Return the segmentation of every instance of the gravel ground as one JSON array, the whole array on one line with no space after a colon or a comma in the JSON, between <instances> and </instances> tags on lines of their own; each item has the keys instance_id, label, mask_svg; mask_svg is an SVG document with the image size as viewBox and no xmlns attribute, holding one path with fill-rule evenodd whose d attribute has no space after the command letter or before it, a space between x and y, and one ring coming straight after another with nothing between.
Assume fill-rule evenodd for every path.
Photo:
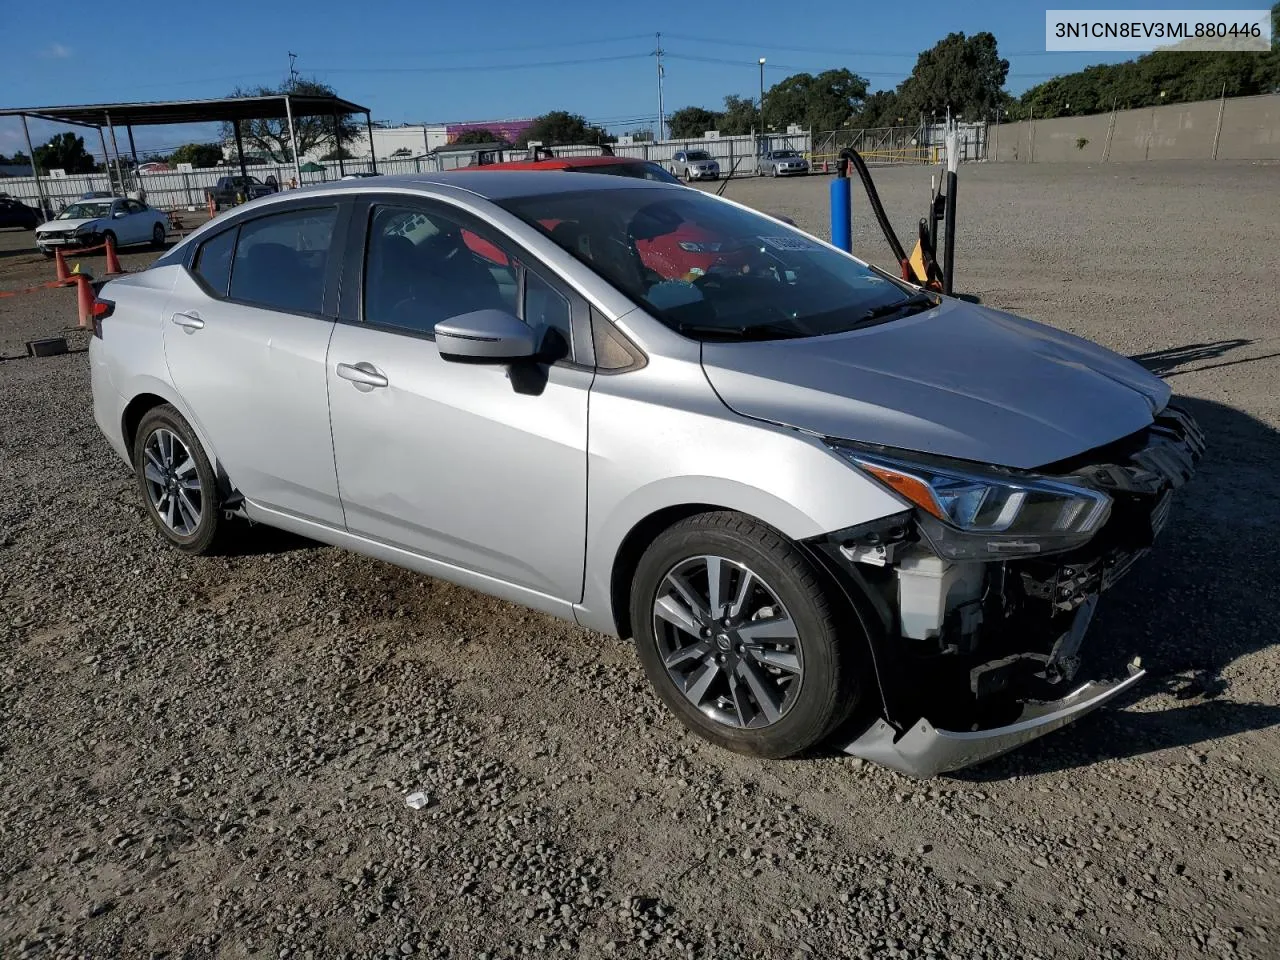
<instances>
[{"instance_id":1,"label":"gravel ground","mask_svg":"<svg viewBox=\"0 0 1280 960\"><path fill-rule=\"evenodd\" d=\"M228 557L192 559L162 547L149 530L126 469L112 457L91 419L84 355L0 363L0 957L503 957L544 952L623 957L1277 957L1280 858L1280 653L1276 646L1280 336L1274 288L1276 165L1152 164L971 167L962 171L958 289L1138 355L1170 380L1209 433L1212 448L1199 476L1183 493L1159 549L1109 596L1091 635L1092 646L1117 660L1140 652L1152 675L1134 696L1014 755L956 777L920 783L834 753L791 762L757 762L701 744L658 708L628 644L373 561L257 528ZM825 233L827 179L732 182L725 193ZM62 329L75 310L69 292L0 300L0 354ZM905 234L924 205L928 172L896 168L876 175L887 206ZM49 278L52 265L24 253L31 235L0 233L0 290ZM883 259L860 202L857 248Z\"/></svg>"}]
</instances>

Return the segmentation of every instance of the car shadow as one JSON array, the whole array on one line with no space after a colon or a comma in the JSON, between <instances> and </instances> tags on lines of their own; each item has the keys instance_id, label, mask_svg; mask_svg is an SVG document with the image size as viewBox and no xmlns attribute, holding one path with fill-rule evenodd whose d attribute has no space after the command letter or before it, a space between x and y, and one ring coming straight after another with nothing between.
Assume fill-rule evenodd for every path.
<instances>
[{"instance_id":1,"label":"car shadow","mask_svg":"<svg viewBox=\"0 0 1280 960\"><path fill-rule=\"evenodd\" d=\"M1174 348L1133 355L1130 358L1155 374L1162 376L1185 364L1196 363L1219 358L1232 351L1249 345L1256 341L1248 339L1237 338L1229 340L1192 344Z\"/></svg>"},{"instance_id":2,"label":"car shadow","mask_svg":"<svg viewBox=\"0 0 1280 960\"><path fill-rule=\"evenodd\" d=\"M231 532L218 553L228 557L251 557L281 555L322 548L323 544L281 529L237 519Z\"/></svg>"},{"instance_id":3,"label":"car shadow","mask_svg":"<svg viewBox=\"0 0 1280 960\"><path fill-rule=\"evenodd\" d=\"M1241 680L1237 662L1276 643L1274 608L1280 596L1275 575L1280 569L1280 540L1274 533L1280 521L1280 500L1275 493L1275 465L1280 463L1280 433L1243 412L1216 402L1180 397L1174 401L1195 415L1209 443L1196 477L1176 495L1169 523L1151 553L1104 597L1087 641L1082 677L1122 677L1131 658L1140 657L1148 675L1119 701L1015 752L952 776L977 781L1057 771L1174 748L1192 748L1207 741L1280 725L1280 706L1257 702L1247 676ZM1161 695L1151 709L1130 709L1154 694ZM1233 690L1233 677L1243 689Z\"/></svg>"}]
</instances>

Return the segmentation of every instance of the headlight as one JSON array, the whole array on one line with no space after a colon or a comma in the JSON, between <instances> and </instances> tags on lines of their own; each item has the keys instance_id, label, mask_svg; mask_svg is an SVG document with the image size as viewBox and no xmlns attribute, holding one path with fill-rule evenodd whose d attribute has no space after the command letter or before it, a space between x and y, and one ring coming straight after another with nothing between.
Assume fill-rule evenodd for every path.
<instances>
[{"instance_id":1,"label":"headlight","mask_svg":"<svg viewBox=\"0 0 1280 960\"><path fill-rule=\"evenodd\" d=\"M985 472L981 469L929 463L925 460L900 459L845 446L833 446L838 453L916 508L920 529L937 553L949 559L990 559L1061 552L1085 544L1100 528L1110 514L1111 498L1099 490L1053 478Z\"/></svg>"}]
</instances>

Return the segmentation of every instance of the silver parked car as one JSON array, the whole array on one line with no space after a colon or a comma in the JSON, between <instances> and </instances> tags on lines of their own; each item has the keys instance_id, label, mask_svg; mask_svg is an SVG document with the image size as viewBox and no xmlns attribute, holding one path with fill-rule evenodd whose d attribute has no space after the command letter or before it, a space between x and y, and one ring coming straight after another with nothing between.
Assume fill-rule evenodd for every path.
<instances>
[{"instance_id":1,"label":"silver parked car","mask_svg":"<svg viewBox=\"0 0 1280 960\"><path fill-rule=\"evenodd\" d=\"M783 149L768 152L761 157L758 171L760 175L768 175L774 177L807 174L810 168L809 162L795 150Z\"/></svg>"},{"instance_id":2,"label":"silver parked car","mask_svg":"<svg viewBox=\"0 0 1280 960\"><path fill-rule=\"evenodd\" d=\"M718 161L714 160L706 150L680 150L675 153L672 160L672 171L676 176L681 177L688 182L699 180L717 180L720 174L720 169Z\"/></svg>"},{"instance_id":3,"label":"silver parked car","mask_svg":"<svg viewBox=\"0 0 1280 960\"><path fill-rule=\"evenodd\" d=\"M1202 452L1202 435L1162 382L1129 360L1068 334L988 308L920 291L772 218L696 190L641 180L550 172L459 172L336 183L259 199L207 224L145 271L111 281L101 291L90 352L95 419L131 470L155 529L181 551L213 550L237 514L634 639L646 673L669 708L696 733L732 749L769 757L793 755L841 733L845 750L923 776L996 755L1068 722L1137 682L1140 669L1113 680L1082 680L1083 639L1099 598L1150 546ZM657 270L695 234L707 265L681 279Z\"/></svg>"}]
</instances>

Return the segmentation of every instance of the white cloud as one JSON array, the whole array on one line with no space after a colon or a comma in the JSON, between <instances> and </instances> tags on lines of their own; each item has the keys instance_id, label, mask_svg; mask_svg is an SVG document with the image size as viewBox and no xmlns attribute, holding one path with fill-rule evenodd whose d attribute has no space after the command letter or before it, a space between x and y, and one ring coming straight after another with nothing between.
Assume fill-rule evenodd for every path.
<instances>
[{"instance_id":1,"label":"white cloud","mask_svg":"<svg viewBox=\"0 0 1280 960\"><path fill-rule=\"evenodd\" d=\"M44 56L48 58L61 59L70 58L73 54L72 49L60 43L54 42L44 52Z\"/></svg>"}]
</instances>

